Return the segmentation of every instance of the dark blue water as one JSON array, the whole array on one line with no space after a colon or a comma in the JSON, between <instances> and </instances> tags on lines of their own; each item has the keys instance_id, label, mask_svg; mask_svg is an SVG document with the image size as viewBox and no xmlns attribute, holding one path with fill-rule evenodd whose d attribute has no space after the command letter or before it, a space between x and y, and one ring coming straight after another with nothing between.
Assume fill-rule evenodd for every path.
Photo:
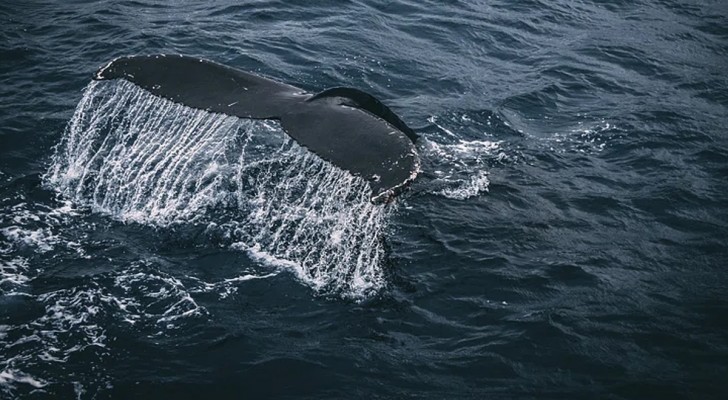
<instances>
[{"instance_id":1,"label":"dark blue water","mask_svg":"<svg viewBox=\"0 0 728 400\"><path fill-rule=\"evenodd\" d=\"M4 2L0 7L0 393L2 398L317 398L722 398L728 390L728 134L728 7L724 1L432 1L246 2ZM92 135L75 108L86 110L85 118L138 114L164 125L166 116L184 113L162 102L143 109L108 94L134 94L134 87L88 87L93 71L116 56L156 53L186 54L207 58L316 91L338 85L358 87L380 98L422 136L418 146L424 169L408 193L386 208L331 194L326 179L353 193L363 188L335 170L309 176L291 167L316 162L286 140L277 126L252 126L207 115L184 115L226 125L205 130L223 147L195 149L193 156L176 155L170 179L198 179L194 190L173 190L158 181L142 181L117 132ZM81 165L95 177L80 188L72 164L79 159L69 126L79 126L80 138L109 141L117 150ZM312 182L322 188L299 203L287 190ZM119 110L80 105L101 92ZM232 178L246 179L250 193L224 186ZM234 158L246 148L260 163ZM148 140L158 147L176 143L161 136Z\"/></svg>"}]
</instances>

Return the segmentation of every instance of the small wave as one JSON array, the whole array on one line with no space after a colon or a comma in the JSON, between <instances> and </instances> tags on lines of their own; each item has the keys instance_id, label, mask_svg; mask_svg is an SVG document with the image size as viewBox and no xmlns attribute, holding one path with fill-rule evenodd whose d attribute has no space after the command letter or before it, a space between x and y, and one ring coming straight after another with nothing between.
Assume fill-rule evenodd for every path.
<instances>
[{"instance_id":1,"label":"small wave","mask_svg":"<svg viewBox=\"0 0 728 400\"><path fill-rule=\"evenodd\" d=\"M297 271L303 270L302 269L301 265L294 262L276 257L261 250L259 245L255 245L250 248L246 243L238 242L231 245L231 248L235 248L247 251L250 256L256 260L275 268L288 268Z\"/></svg>"},{"instance_id":2,"label":"small wave","mask_svg":"<svg viewBox=\"0 0 728 400\"><path fill-rule=\"evenodd\" d=\"M220 281L214 282L206 282L202 280L196 280L196 286L190 289L190 293L207 293L216 292L220 299L224 299L237 292L241 283L249 281L274 277L278 275L278 271L262 274L253 272L247 273L230 278L226 278ZM233 248L239 247L238 244L233 244ZM286 265L282 265L282 267L291 267L287 264ZM288 261L282 260L285 263L291 263ZM265 260L259 260L264 263L265 263Z\"/></svg>"},{"instance_id":3,"label":"small wave","mask_svg":"<svg viewBox=\"0 0 728 400\"><path fill-rule=\"evenodd\" d=\"M534 146L538 149L544 149L561 154L575 152L593 154L604 150L610 141L620 136L621 129L605 119L590 120L588 116L581 114L575 115L580 120L574 127L573 123L566 124L562 122L554 121L552 117L544 115L537 118L523 118L512 110L504 109L500 111L504 118L504 122L527 139L527 145Z\"/></svg>"}]
</instances>

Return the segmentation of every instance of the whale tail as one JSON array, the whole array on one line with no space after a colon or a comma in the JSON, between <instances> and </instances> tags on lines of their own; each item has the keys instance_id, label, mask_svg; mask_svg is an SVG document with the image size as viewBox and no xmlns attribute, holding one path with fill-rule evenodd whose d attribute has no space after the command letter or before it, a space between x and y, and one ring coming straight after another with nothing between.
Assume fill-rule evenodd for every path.
<instances>
[{"instance_id":1,"label":"whale tail","mask_svg":"<svg viewBox=\"0 0 728 400\"><path fill-rule=\"evenodd\" d=\"M418 175L420 163L414 145L418 135L385 105L371 95L356 89L339 87L328 89L316 94L311 94L299 88L210 61L184 56L153 55L117 58L99 69L93 77L98 80L125 79L155 95L189 107L250 119L278 119L284 131L300 144L332 164L369 181L372 202L384 201L400 193Z\"/></svg>"}]
</instances>

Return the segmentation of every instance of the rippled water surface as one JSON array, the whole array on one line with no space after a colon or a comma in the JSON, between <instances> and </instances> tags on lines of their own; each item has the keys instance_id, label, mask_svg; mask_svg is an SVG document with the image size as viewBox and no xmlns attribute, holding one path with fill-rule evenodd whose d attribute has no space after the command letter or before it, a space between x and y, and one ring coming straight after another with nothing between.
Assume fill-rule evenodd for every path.
<instances>
[{"instance_id":1,"label":"rippled water surface","mask_svg":"<svg viewBox=\"0 0 728 400\"><path fill-rule=\"evenodd\" d=\"M10 2L0 4L0 398L338 398L722 398L728 390L728 134L728 8L724 1L435 1L66 2ZM95 69L117 56L159 53L194 55L262 74L315 92L331 86L352 86L376 95L422 136L417 144L423 171L407 193L388 206L370 204L365 182L320 160L288 138L276 123L245 121L181 107L124 82L90 82Z\"/></svg>"}]
</instances>

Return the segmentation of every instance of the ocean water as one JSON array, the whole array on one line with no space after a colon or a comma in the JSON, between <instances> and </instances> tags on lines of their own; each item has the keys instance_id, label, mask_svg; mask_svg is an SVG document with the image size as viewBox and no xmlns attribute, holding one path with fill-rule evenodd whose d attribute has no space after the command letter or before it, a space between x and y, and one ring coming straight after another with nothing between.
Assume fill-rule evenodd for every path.
<instances>
[{"instance_id":1,"label":"ocean water","mask_svg":"<svg viewBox=\"0 0 728 400\"><path fill-rule=\"evenodd\" d=\"M169 2L145 0L112 2L10 0L0 4L0 399L394 398L441 399L580 398L643 399L725 398L728 387L728 10L725 1L331 1ZM199 56L315 91L334 86L353 86L377 96L418 132L422 172L407 192L388 206L370 204L365 182L319 159L289 139L275 122L248 121L190 109L152 96L128 82L91 82L95 69L117 56L160 53Z\"/></svg>"}]
</instances>

